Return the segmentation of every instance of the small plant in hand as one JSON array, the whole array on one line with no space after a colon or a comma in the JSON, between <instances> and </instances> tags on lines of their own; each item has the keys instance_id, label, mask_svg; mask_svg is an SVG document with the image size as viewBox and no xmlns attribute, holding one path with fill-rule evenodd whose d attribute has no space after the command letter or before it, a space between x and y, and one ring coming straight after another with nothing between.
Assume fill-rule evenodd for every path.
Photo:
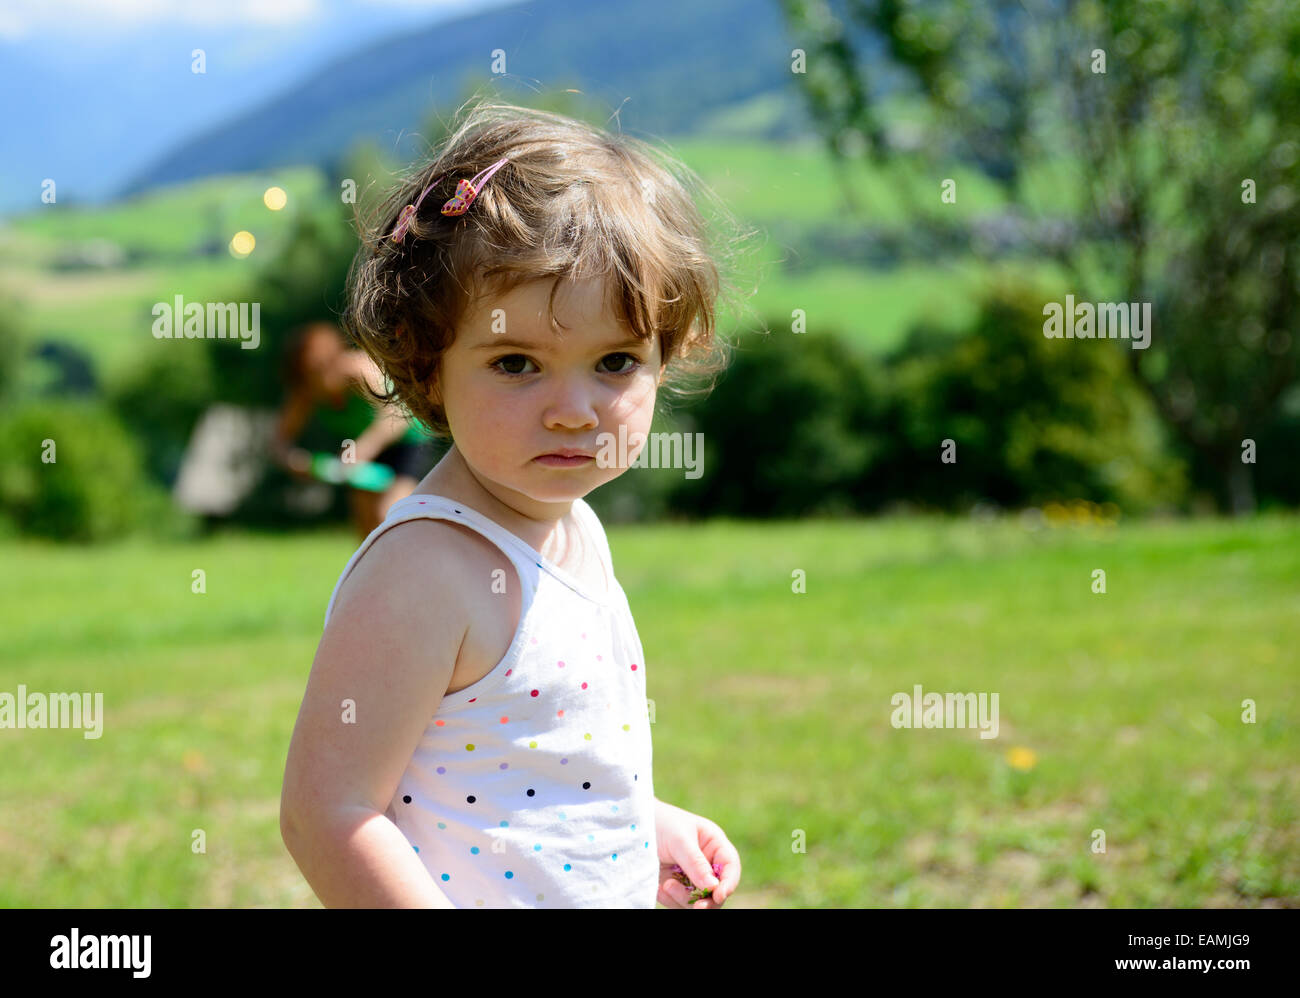
<instances>
[{"instance_id":1,"label":"small plant in hand","mask_svg":"<svg viewBox=\"0 0 1300 998\"><path fill-rule=\"evenodd\" d=\"M712 888L705 888L695 887L680 865L674 865L671 871L673 878L692 890L689 896L689 902L693 904L707 897L711 897ZM721 864L713 863L712 868L713 875L720 880L721 870Z\"/></svg>"}]
</instances>

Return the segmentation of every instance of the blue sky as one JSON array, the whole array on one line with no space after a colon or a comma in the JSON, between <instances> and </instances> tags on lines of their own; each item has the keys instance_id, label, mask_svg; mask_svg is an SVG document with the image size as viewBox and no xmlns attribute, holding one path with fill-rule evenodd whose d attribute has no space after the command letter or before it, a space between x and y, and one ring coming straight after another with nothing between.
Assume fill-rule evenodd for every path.
<instances>
[{"instance_id":1,"label":"blue sky","mask_svg":"<svg viewBox=\"0 0 1300 998\"><path fill-rule=\"evenodd\" d=\"M0 149L0 213L10 214L38 208L42 179L55 178L61 199L102 200L138 171L184 139L265 99L331 58L389 34L505 4L511 0L5 0L0 6L0 90L9 113ZM194 48L204 49L208 71L201 75L189 71Z\"/></svg>"}]
</instances>

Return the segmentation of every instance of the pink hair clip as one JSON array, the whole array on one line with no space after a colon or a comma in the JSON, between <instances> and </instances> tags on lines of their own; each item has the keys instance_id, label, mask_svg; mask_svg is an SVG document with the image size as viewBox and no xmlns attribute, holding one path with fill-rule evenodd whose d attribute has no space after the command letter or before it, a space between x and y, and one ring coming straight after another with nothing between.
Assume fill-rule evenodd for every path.
<instances>
[{"instance_id":1,"label":"pink hair clip","mask_svg":"<svg viewBox=\"0 0 1300 998\"><path fill-rule=\"evenodd\" d=\"M390 237L395 242L402 242L414 216L425 197L443 178L439 177L425 188L415 203L406 205L400 214L396 225Z\"/></svg>"},{"instance_id":2,"label":"pink hair clip","mask_svg":"<svg viewBox=\"0 0 1300 998\"><path fill-rule=\"evenodd\" d=\"M449 216L458 216L464 214L477 195L483 184L502 166L506 163L507 159L503 158L468 181L463 179L458 182L454 196L445 203L442 209L442 214Z\"/></svg>"},{"instance_id":3,"label":"pink hair clip","mask_svg":"<svg viewBox=\"0 0 1300 998\"><path fill-rule=\"evenodd\" d=\"M458 182L455 195L444 203L440 213L447 216L459 216L464 214L477 196L483 185L497 170L507 162L507 158L503 158L470 180L463 179ZM412 221L426 195L447 175L443 175L426 187L415 203L406 205L399 216L397 223L390 237L393 242L401 242L409 228Z\"/></svg>"}]
</instances>

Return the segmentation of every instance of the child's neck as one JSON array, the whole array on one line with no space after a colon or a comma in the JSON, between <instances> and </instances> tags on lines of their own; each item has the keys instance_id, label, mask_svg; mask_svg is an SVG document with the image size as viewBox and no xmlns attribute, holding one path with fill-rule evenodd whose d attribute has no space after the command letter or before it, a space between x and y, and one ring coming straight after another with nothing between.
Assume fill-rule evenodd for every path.
<instances>
[{"instance_id":1,"label":"child's neck","mask_svg":"<svg viewBox=\"0 0 1300 998\"><path fill-rule=\"evenodd\" d=\"M441 460L417 486L416 492L439 495L460 502L497 523L552 560L559 561L548 549L567 546L564 540L575 527L572 512L572 501L560 503L538 503L493 483L486 483L476 475L453 444Z\"/></svg>"}]
</instances>

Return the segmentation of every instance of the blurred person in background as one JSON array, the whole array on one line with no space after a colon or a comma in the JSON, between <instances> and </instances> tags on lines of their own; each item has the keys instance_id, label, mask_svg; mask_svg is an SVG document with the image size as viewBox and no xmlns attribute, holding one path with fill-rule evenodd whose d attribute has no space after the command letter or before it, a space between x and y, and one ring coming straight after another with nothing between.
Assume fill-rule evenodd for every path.
<instances>
[{"instance_id":1,"label":"blurred person in background","mask_svg":"<svg viewBox=\"0 0 1300 998\"><path fill-rule=\"evenodd\" d=\"M363 384L381 393L387 388L381 370L364 352L349 348L340 329L329 322L315 322L296 329L286 348L285 366L288 395L280 413L271 453L277 463L299 477L312 478L313 453L294 445L313 416L335 442L334 458L341 455L344 440L356 441L346 460L358 470L370 461L391 468L395 477L379 491L348 485L349 504L354 528L363 539L382 521L390 505L412 494L418 482L436 462L438 456L432 437L420 423L394 410L379 408L366 397Z\"/></svg>"}]
</instances>

